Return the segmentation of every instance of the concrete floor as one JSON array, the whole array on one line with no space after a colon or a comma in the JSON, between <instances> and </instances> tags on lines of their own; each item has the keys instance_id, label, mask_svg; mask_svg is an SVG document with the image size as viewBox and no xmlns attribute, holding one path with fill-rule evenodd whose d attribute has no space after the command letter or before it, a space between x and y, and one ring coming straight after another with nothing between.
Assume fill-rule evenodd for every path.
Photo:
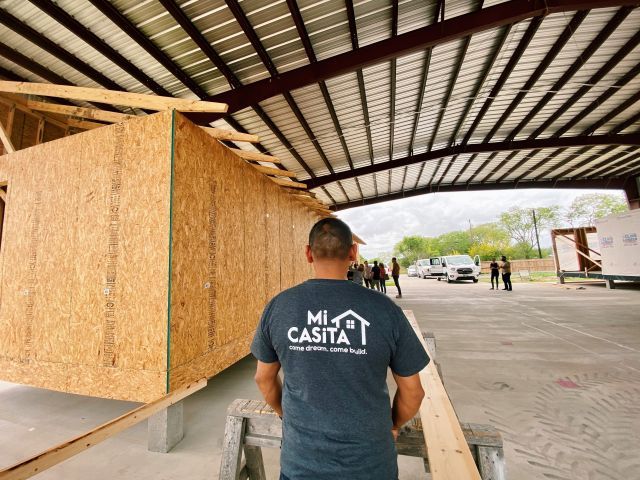
<instances>
[{"instance_id":1,"label":"concrete floor","mask_svg":"<svg viewBox=\"0 0 640 480\"><path fill-rule=\"evenodd\" d=\"M620 480L640 480L640 288L621 288L612 292L594 284L580 290L574 285L564 287L547 284L516 284L513 292L489 291L487 284L454 284L403 277L404 299L397 301L404 308L413 309L423 329L435 332L446 386L461 421L493 424L503 432L509 480L533 479ZM146 421L36 477L40 479L217 479L226 407L234 398L260 398L252 379L254 361L248 357L209 382L208 387L185 400L185 439L169 454L150 453L146 449ZM0 465L6 466L50 447L130 410L135 404L58 393L0 382ZM401 480L425 478L417 459L400 458ZM264 452L269 479L278 477L278 451L272 450Z\"/></svg>"}]
</instances>

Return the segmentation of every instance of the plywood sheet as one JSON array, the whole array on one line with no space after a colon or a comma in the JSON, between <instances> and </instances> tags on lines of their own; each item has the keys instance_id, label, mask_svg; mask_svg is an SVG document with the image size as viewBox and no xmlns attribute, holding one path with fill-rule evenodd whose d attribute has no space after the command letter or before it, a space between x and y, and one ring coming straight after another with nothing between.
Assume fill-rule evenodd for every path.
<instances>
[{"instance_id":1,"label":"plywood sheet","mask_svg":"<svg viewBox=\"0 0 640 480\"><path fill-rule=\"evenodd\" d=\"M11 166L8 181L5 240L0 255L2 266L2 297L0 307L0 329L8 334L0 336L0 359L15 365L0 371L0 375L13 381L18 380L8 372L32 371L19 382L70 392L137 400L142 390L157 391L158 386L147 383L161 378L163 390L166 382L166 335L168 266L170 113L141 119L136 124L116 125L47 143L7 156Z\"/></svg>"},{"instance_id":2,"label":"plywood sheet","mask_svg":"<svg viewBox=\"0 0 640 480\"><path fill-rule=\"evenodd\" d=\"M281 289L284 290L291 287L295 284L294 271L294 254L295 250L294 245L295 239L293 233L293 217L294 209L293 209L291 196L284 194L279 195L280 215L280 226L279 230L280 236L281 262L280 266L281 278Z\"/></svg>"},{"instance_id":3,"label":"plywood sheet","mask_svg":"<svg viewBox=\"0 0 640 480\"><path fill-rule=\"evenodd\" d=\"M265 230L267 259L267 267L261 272L256 273L256 279L264 278L266 299L268 301L281 290L281 285L280 281L281 269L280 221L280 205L279 196L285 195L277 185L272 182L265 183L265 197L267 200L265 203L266 211Z\"/></svg>"}]
</instances>

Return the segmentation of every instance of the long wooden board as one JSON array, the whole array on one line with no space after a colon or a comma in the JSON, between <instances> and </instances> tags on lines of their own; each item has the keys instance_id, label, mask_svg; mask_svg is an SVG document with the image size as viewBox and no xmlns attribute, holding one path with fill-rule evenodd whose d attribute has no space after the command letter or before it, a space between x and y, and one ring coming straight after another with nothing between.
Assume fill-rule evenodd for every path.
<instances>
[{"instance_id":1,"label":"long wooden board","mask_svg":"<svg viewBox=\"0 0 640 480\"><path fill-rule=\"evenodd\" d=\"M9 137L9 135L2 124L0 122L0 141L4 147L6 152L8 153L12 153L16 150L15 149Z\"/></svg>"},{"instance_id":2,"label":"long wooden board","mask_svg":"<svg viewBox=\"0 0 640 480\"><path fill-rule=\"evenodd\" d=\"M31 458L0 471L0 480L21 480L29 478L62 462L85 450L150 417L156 413L174 404L208 385L206 379L201 379L173 392L150 403L146 404L64 443L51 448Z\"/></svg>"},{"instance_id":3,"label":"long wooden board","mask_svg":"<svg viewBox=\"0 0 640 480\"><path fill-rule=\"evenodd\" d=\"M432 480L481 480L481 478L450 400L436 369L434 362L430 362L419 374L426 395L420 407L420 411ZM431 357L412 310L403 310L418 338Z\"/></svg>"},{"instance_id":4,"label":"long wooden board","mask_svg":"<svg viewBox=\"0 0 640 480\"><path fill-rule=\"evenodd\" d=\"M114 91L103 89L39 83L7 81L0 81L0 91L10 93L16 93L28 95L36 95L104 103L156 110L160 111L174 109L185 112L227 112L227 104L177 98L173 98L127 92Z\"/></svg>"}]
</instances>

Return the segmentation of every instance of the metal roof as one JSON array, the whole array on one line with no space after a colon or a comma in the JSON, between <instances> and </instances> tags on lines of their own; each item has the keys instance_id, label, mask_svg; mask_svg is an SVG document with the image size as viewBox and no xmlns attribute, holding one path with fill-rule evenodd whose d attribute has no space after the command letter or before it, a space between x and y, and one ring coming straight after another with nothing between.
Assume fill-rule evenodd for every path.
<instances>
[{"instance_id":1,"label":"metal roof","mask_svg":"<svg viewBox=\"0 0 640 480\"><path fill-rule=\"evenodd\" d=\"M226 125L261 136L260 152L275 155L326 203L337 209L434 191L526 187L618 187L640 172L640 12L637 1L519 0L268 0L4 0L0 2L0 75L40 81L225 101L231 106L229 115L191 115L200 124Z\"/></svg>"}]
</instances>

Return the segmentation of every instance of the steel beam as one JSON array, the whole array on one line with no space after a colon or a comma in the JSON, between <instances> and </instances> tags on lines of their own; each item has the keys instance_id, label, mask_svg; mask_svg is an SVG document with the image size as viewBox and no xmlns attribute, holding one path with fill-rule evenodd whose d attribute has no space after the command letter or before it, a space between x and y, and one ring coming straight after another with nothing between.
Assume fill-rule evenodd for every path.
<instances>
[{"instance_id":1,"label":"steel beam","mask_svg":"<svg viewBox=\"0 0 640 480\"><path fill-rule=\"evenodd\" d=\"M71 32L103 55L117 66L137 80L144 86L158 95L165 96L172 96L171 93L164 88L135 66L127 59L63 9L50 0L28 0L33 4Z\"/></svg>"},{"instance_id":2,"label":"steel beam","mask_svg":"<svg viewBox=\"0 0 640 480\"><path fill-rule=\"evenodd\" d=\"M623 177L608 179L590 179L566 180L562 179L546 181L528 182L486 183L478 183L467 185L443 185L437 188L423 187L416 189L367 198L357 201L335 205L332 210L339 211L394 200L433 193L439 193L469 191L506 190L521 189L549 189L553 188L564 189L601 189L620 190L624 188L628 180Z\"/></svg>"},{"instance_id":3,"label":"steel beam","mask_svg":"<svg viewBox=\"0 0 640 480\"><path fill-rule=\"evenodd\" d=\"M276 79L269 78L208 98L208 100L226 103L230 106L228 112L232 113L277 95L369 66L480 32L519 22L523 20L553 13L627 5L636 5L638 0L594 0L590 1L568 0L511 0L482 10L459 16L388 39L305 66L280 74ZM193 115L194 120L200 123L215 120L217 116ZM90 0L93 2L106 0Z\"/></svg>"},{"instance_id":4,"label":"steel beam","mask_svg":"<svg viewBox=\"0 0 640 480\"><path fill-rule=\"evenodd\" d=\"M117 9L117 7L107 0L89 0L89 2L114 23L119 28L123 31L177 79L185 86L201 98L205 98L208 94L158 47L132 24L126 16Z\"/></svg>"},{"instance_id":5,"label":"steel beam","mask_svg":"<svg viewBox=\"0 0 640 480\"><path fill-rule=\"evenodd\" d=\"M581 53L567 70L561 76L544 96L507 137L506 140L513 140L520 132L548 103L566 84L575 74L603 44L628 16L633 11L633 7L624 7L619 9L607 24L590 43L585 50Z\"/></svg>"},{"instance_id":6,"label":"steel beam","mask_svg":"<svg viewBox=\"0 0 640 480\"><path fill-rule=\"evenodd\" d=\"M337 181L387 170L391 168L396 168L461 154L527 150L550 148L554 149L585 146L608 145L631 145L636 146L640 145L640 134L627 134L625 135L608 135L553 138L501 142L458 145L410 156L402 159L366 166L349 171L339 172L332 175L317 177L306 182L309 189Z\"/></svg>"}]
</instances>

